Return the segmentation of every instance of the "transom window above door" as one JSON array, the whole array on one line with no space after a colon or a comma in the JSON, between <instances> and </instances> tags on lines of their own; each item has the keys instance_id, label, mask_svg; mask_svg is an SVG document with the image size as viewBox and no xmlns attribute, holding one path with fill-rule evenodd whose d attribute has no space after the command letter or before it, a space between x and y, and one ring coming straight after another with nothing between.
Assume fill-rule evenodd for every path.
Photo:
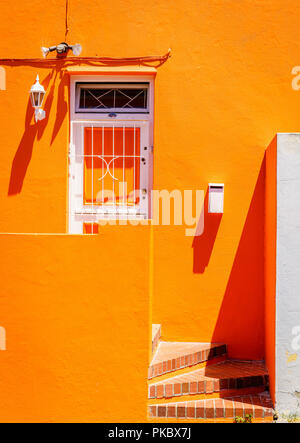
<instances>
[{"instance_id":1,"label":"transom window above door","mask_svg":"<svg viewBox=\"0 0 300 443\"><path fill-rule=\"evenodd\" d=\"M149 83L77 83L76 88L76 112L79 113L134 113L149 113L149 96L148 92L149 88Z\"/></svg>"}]
</instances>

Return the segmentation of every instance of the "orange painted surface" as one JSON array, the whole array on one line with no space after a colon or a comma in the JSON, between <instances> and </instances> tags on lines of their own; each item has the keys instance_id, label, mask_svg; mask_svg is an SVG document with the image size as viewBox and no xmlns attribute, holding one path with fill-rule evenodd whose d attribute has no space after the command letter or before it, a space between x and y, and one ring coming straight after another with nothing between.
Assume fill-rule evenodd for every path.
<instances>
[{"instance_id":1,"label":"orange painted surface","mask_svg":"<svg viewBox=\"0 0 300 443\"><path fill-rule=\"evenodd\" d=\"M277 231L276 227L277 213L277 137L275 137L268 147L266 154L266 180L265 233L265 353L266 363L269 370L270 386L270 394L275 405L276 367L276 288L276 235Z\"/></svg>"},{"instance_id":2,"label":"orange painted surface","mask_svg":"<svg viewBox=\"0 0 300 443\"><path fill-rule=\"evenodd\" d=\"M149 248L148 227L115 227L103 236L47 236L0 235L2 253L0 258L1 274L1 295L0 300L1 324L5 326L7 333L7 351L0 353L0 388L1 392L0 421L28 421L47 422L76 421L119 422L145 421L147 393L148 333L148 300L147 287L148 279L147 252ZM127 251L129 247L132 253L128 256Z\"/></svg>"},{"instance_id":3,"label":"orange painted surface","mask_svg":"<svg viewBox=\"0 0 300 443\"><path fill-rule=\"evenodd\" d=\"M264 273L264 152L276 132L299 131L299 94L291 88L291 68L299 62L299 23L300 5L298 0L228 1L185 0L170 6L170 0L126 2L122 0L108 2L71 0L70 7L68 43L82 43L84 56L108 55L123 56L162 54L171 46L173 58L158 68L155 86L154 183L156 189L206 189L209 182L225 182L225 211L222 217L206 215L204 235L198 239L185 236L183 227L154 226L152 237L146 227L140 235L134 227L127 231L120 227L101 228L99 237L40 236L0 237L1 257L1 323L8 331L8 351L0 354L1 412L0 419L53 420L146 420L146 371L149 340L148 323L162 323L163 339L227 342L230 357L260 359L265 356ZM67 205L69 122L69 72L43 65L20 64L6 64L6 91L0 90L1 147L0 152L0 232L31 233L67 233ZM63 1L53 0L51 6L40 0L0 2L1 32L0 57L40 57L40 46L57 44L65 39L65 5ZM34 123L28 92L38 73L47 93L45 99L46 119L38 124ZM134 358L140 367L134 373L125 365ZM112 366L107 362L113 345L115 353ZM120 72L120 66L107 66L108 72ZM106 327L105 339L101 339L103 321ZM148 260L149 242L153 260ZM128 337L130 346L124 346L124 337ZM133 382L135 395L127 388ZM266 335L266 345L273 343ZM148 322L149 304L152 315ZM129 322L133 311L135 321Z\"/></svg>"}]
</instances>

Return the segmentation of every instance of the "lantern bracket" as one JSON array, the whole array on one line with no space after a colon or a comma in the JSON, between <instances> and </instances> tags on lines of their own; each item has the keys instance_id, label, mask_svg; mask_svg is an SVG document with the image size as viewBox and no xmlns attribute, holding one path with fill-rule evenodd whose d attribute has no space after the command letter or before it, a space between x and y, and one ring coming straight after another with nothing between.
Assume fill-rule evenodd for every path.
<instances>
[{"instance_id":1,"label":"lantern bracket","mask_svg":"<svg viewBox=\"0 0 300 443\"><path fill-rule=\"evenodd\" d=\"M63 56L61 55L67 54L70 49L76 57L77 56L82 52L82 48L80 44L70 45L65 42L63 42L58 45L49 47L42 47L41 50L44 58L46 58L49 53L52 52L56 51L58 55Z\"/></svg>"}]
</instances>

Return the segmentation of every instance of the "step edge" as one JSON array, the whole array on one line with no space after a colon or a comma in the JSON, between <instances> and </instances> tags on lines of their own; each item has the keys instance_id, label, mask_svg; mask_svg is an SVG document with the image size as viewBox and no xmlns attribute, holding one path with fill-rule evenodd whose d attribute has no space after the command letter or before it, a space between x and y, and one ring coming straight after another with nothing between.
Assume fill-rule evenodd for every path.
<instances>
[{"instance_id":1,"label":"step edge","mask_svg":"<svg viewBox=\"0 0 300 443\"><path fill-rule=\"evenodd\" d=\"M154 404L148 405L148 416L150 419L157 418L195 419L219 419L226 418L233 419L237 416L245 417L247 410L250 409L250 403L239 402L244 397L238 396L229 398L205 400L195 400L188 402L187 401L171 403ZM273 417L274 411L274 407L268 407L264 405L257 405L253 403L253 398L266 396L262 393L257 395L252 396L250 395L245 397L251 397L251 402L253 417L253 419L259 418L261 419ZM221 407L216 408L215 400L221 400L223 403L223 416L217 416L217 410L222 409ZM232 416L226 416L226 409L225 402L226 400L232 402L232 408L228 408L229 411L232 410ZM197 406L202 407L204 417L197 416ZM169 415L169 408L175 408L175 415ZM199 405L196 404L208 401L210 402L210 406L206 405L206 403ZM191 416L191 412L188 412L188 408L192 410L194 409L194 416ZM238 403L239 407L235 406L235 402ZM153 410L155 410L156 415L153 415ZM210 413L213 408L214 414ZM159 415L159 413L163 414L166 413L166 415ZM249 408L243 406L247 404ZM260 417L255 415L263 415ZM270 399L268 392L268 399ZM210 411L208 415L206 412ZM182 408L179 411L178 408ZM173 410L171 414L174 414Z\"/></svg>"},{"instance_id":2,"label":"step edge","mask_svg":"<svg viewBox=\"0 0 300 443\"><path fill-rule=\"evenodd\" d=\"M219 357L227 356L227 347L224 343L223 345L213 347L206 350L200 351L190 354L184 354L178 357L173 358L157 363L153 364L151 363L148 370L148 379L150 380L154 378L165 374L174 372L184 368L196 366L198 364L207 362ZM225 348L224 352L215 355L210 356L211 351L218 348ZM208 353L206 357L202 358L202 353ZM184 363L182 365L181 360L184 359ZM156 376L154 372L158 372ZM171 369L166 369L171 366ZM199 354L201 354L201 360L199 355ZM180 359L178 368L178 361ZM193 362L189 362L190 359ZM159 346L156 351L157 353Z\"/></svg>"},{"instance_id":3,"label":"step edge","mask_svg":"<svg viewBox=\"0 0 300 443\"><path fill-rule=\"evenodd\" d=\"M203 369L209 366L211 366L224 362L227 360L227 354L224 354L224 355L216 357L210 360L199 363L189 366L178 369L172 370L166 373L148 378L148 384L153 384L162 382L166 380L167 379L171 379L175 377L180 377L178 376L189 374L194 371L197 370Z\"/></svg>"},{"instance_id":4,"label":"step edge","mask_svg":"<svg viewBox=\"0 0 300 443\"><path fill-rule=\"evenodd\" d=\"M152 360L153 358L155 353L159 346L159 344L161 341L161 337L162 325L160 324L152 324ZM156 332L155 330L156 328Z\"/></svg>"},{"instance_id":5,"label":"step edge","mask_svg":"<svg viewBox=\"0 0 300 443\"><path fill-rule=\"evenodd\" d=\"M191 401L197 401L215 399L219 398L224 399L253 395L255 396L263 393L267 390L265 385L260 385L262 386L257 386L245 388L232 389L228 389L206 393L187 393L175 394L170 397L148 397L147 401L149 405L157 403L158 404L165 404L182 402Z\"/></svg>"},{"instance_id":6,"label":"step edge","mask_svg":"<svg viewBox=\"0 0 300 443\"><path fill-rule=\"evenodd\" d=\"M227 390L234 390L261 387L267 388L269 385L269 375L263 375L259 376L255 375L256 376L250 376L219 379L209 379L203 378L202 380L190 381L179 381L177 382L171 378L157 383L148 384L148 399L159 398L168 398L174 396L201 394L210 394L216 392L221 392ZM223 386L225 381L227 382L227 386ZM168 389L168 395L167 392L167 387Z\"/></svg>"}]
</instances>

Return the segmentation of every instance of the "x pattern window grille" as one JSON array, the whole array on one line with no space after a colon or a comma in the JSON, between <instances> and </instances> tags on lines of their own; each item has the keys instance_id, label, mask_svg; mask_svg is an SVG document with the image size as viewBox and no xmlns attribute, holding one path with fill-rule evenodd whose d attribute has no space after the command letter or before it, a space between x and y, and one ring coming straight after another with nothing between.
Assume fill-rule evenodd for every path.
<instances>
[{"instance_id":1,"label":"x pattern window grille","mask_svg":"<svg viewBox=\"0 0 300 443\"><path fill-rule=\"evenodd\" d=\"M112 88L108 89L94 88L82 88L80 92L80 108L83 109L121 109L147 109L147 88L132 89L122 88Z\"/></svg>"}]
</instances>

